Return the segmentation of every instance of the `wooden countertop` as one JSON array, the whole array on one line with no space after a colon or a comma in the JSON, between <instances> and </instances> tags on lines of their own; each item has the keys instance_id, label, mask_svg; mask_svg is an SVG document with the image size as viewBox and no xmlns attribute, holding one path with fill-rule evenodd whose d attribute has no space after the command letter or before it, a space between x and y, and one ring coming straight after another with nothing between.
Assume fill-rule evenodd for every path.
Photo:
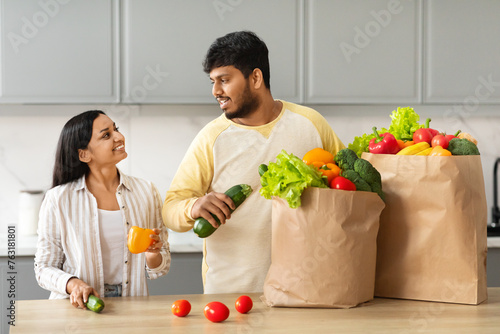
<instances>
[{"instance_id":1,"label":"wooden countertop","mask_svg":"<svg viewBox=\"0 0 500 334\"><path fill-rule=\"evenodd\" d=\"M106 305L104 310L99 314L86 310L76 309L70 305L69 300L28 300L16 302L16 327L10 326L10 333L109 333L113 330L118 333L169 333L358 333L500 333L500 288L488 288L489 297L487 301L477 306L405 300L377 298L358 307L350 309L271 308L264 305L259 298L261 294L249 294L254 302L254 308L247 314L239 314L234 308L234 303L239 294L195 295L167 295L163 296L108 298L104 299ZM230 317L222 323L212 323L203 316L203 308L209 301L221 301L230 308ZM188 299L192 305L191 313L185 318L174 317L170 310L171 304L178 299Z\"/></svg>"}]
</instances>

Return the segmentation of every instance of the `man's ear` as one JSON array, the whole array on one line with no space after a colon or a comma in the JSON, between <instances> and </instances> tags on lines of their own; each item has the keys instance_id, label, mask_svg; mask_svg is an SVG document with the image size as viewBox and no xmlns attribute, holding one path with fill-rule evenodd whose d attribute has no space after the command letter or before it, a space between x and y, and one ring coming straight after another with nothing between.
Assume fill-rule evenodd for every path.
<instances>
[{"instance_id":1,"label":"man's ear","mask_svg":"<svg viewBox=\"0 0 500 334\"><path fill-rule=\"evenodd\" d=\"M259 68L255 68L251 74L251 76L250 74L252 81L254 90L255 89L259 89L264 86L264 81L262 72Z\"/></svg>"},{"instance_id":2,"label":"man's ear","mask_svg":"<svg viewBox=\"0 0 500 334\"><path fill-rule=\"evenodd\" d=\"M79 156L79 160L85 163L89 163L91 161L90 154L88 150L89 149L79 149L78 152Z\"/></svg>"}]
</instances>

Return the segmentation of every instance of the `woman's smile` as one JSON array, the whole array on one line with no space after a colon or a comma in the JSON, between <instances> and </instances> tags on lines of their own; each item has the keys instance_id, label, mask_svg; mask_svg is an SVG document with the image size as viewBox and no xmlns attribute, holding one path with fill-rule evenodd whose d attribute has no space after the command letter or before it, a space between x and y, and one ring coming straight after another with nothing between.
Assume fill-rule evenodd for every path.
<instances>
[{"instance_id":1,"label":"woman's smile","mask_svg":"<svg viewBox=\"0 0 500 334\"><path fill-rule=\"evenodd\" d=\"M122 144L118 146L113 149L113 151L124 151L125 149L125 148L124 144Z\"/></svg>"}]
</instances>

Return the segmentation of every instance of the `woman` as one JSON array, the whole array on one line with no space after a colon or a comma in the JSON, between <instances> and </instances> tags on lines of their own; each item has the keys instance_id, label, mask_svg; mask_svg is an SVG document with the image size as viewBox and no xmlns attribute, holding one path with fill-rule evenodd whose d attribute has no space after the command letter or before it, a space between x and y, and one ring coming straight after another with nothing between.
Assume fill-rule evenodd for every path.
<instances>
[{"instance_id":1,"label":"woman","mask_svg":"<svg viewBox=\"0 0 500 334\"><path fill-rule=\"evenodd\" d=\"M59 138L53 175L52 187L46 194L40 210L37 250L35 260L36 279L41 287L51 291L50 299L69 298L72 306L84 308L89 294L108 297L119 296L139 296L148 294L146 275L151 279L166 275L170 266L170 255L166 228L162 233L161 198L154 184L138 178L127 176L118 169L116 164L127 157L124 137L110 118L103 111L93 110L75 116L66 123ZM155 241L144 254L130 254L126 242L128 231L133 225L154 230L155 234L150 237Z\"/></svg>"}]
</instances>

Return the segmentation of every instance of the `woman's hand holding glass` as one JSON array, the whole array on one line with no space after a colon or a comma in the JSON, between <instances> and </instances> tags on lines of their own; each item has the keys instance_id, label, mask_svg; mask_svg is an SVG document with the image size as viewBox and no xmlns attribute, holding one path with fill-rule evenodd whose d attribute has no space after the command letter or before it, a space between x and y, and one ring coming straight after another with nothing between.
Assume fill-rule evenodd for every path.
<instances>
[{"instance_id":1,"label":"woman's hand holding glass","mask_svg":"<svg viewBox=\"0 0 500 334\"><path fill-rule=\"evenodd\" d=\"M161 239L160 234L161 230L156 228L152 231L156 234L151 234L149 238L153 239L153 243L148 248L145 253L146 257L146 261L149 268L153 269L157 267L161 264L162 260L162 256L160 252L163 246L163 242Z\"/></svg>"}]
</instances>

